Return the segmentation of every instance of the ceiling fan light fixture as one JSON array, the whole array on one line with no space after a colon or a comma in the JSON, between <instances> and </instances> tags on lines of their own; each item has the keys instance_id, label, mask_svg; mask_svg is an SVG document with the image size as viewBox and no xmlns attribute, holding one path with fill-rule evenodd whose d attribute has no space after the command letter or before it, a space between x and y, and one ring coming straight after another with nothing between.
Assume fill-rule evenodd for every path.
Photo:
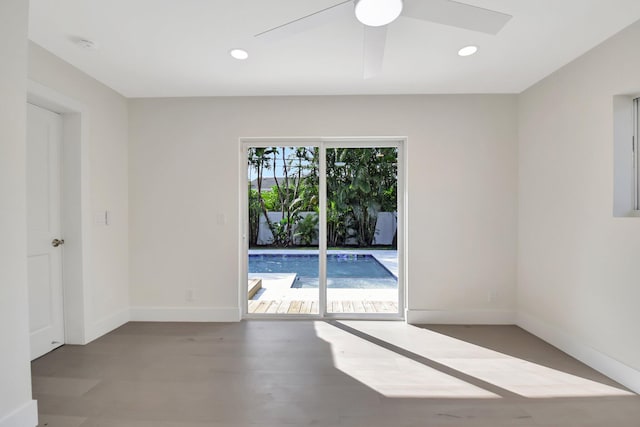
<instances>
[{"instance_id":1,"label":"ceiling fan light fixture","mask_svg":"<svg viewBox=\"0 0 640 427\"><path fill-rule=\"evenodd\" d=\"M386 25L398 18L402 11L403 7L403 0L356 0L355 5L355 14L358 20L363 24L368 26L377 27Z\"/></svg>"},{"instance_id":2,"label":"ceiling fan light fixture","mask_svg":"<svg viewBox=\"0 0 640 427\"><path fill-rule=\"evenodd\" d=\"M461 48L458 52L458 56L465 57L470 56L474 54L478 51L478 47L473 45L472 45Z\"/></svg>"}]
</instances>

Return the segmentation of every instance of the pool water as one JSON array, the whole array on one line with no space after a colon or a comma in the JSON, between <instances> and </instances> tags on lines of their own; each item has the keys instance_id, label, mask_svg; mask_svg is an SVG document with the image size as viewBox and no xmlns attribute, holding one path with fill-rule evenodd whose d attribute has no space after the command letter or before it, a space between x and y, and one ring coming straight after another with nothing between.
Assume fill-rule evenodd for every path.
<instances>
[{"instance_id":1,"label":"pool water","mask_svg":"<svg viewBox=\"0 0 640 427\"><path fill-rule=\"evenodd\" d=\"M377 289L392 289L397 288L397 278L371 255L355 254L328 254L327 259L327 288ZM291 287L298 288L317 288L319 281L318 275L319 267L318 255L278 254L251 254L249 258L249 273L296 273L296 279Z\"/></svg>"}]
</instances>

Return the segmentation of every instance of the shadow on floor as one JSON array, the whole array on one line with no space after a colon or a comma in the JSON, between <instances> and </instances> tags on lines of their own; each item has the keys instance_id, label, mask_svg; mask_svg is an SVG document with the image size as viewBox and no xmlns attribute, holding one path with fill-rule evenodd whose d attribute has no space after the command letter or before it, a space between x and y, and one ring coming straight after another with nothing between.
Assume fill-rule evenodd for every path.
<instances>
[{"instance_id":1,"label":"shadow on floor","mask_svg":"<svg viewBox=\"0 0 640 427\"><path fill-rule=\"evenodd\" d=\"M487 326L483 325L421 325L420 327L464 342L472 344L539 365L547 367L624 390L628 389L558 349L517 326L510 325Z\"/></svg>"},{"instance_id":2,"label":"shadow on floor","mask_svg":"<svg viewBox=\"0 0 640 427\"><path fill-rule=\"evenodd\" d=\"M597 382L597 375L584 373L585 366L568 357L556 355L557 350L535 342L536 338L523 336L521 341L512 338L524 332L520 330L506 331L500 327L477 332L435 328L420 329L400 322L249 321L236 323L153 323L131 322L85 346L64 346L32 363L34 398L38 400L40 424L49 427L175 427L322 426L326 427L453 426L469 427L530 426L607 426L636 427L640 418L640 397L625 392L609 381ZM501 335L514 347L494 341ZM537 365L539 359L554 367ZM548 397L554 393L563 397Z\"/></svg>"}]
</instances>

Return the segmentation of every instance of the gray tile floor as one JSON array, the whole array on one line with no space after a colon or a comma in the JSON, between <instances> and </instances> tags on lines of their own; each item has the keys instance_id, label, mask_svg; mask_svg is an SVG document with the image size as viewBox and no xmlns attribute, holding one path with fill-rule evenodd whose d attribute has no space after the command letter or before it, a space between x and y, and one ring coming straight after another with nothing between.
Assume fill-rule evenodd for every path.
<instances>
[{"instance_id":1,"label":"gray tile floor","mask_svg":"<svg viewBox=\"0 0 640 427\"><path fill-rule=\"evenodd\" d=\"M438 326L419 328L399 322L314 321L251 321L231 324L182 323L130 323L86 346L64 346L32 363L34 398L38 400L41 426L86 427L304 426L337 427L469 426L473 427L524 426L640 427L640 397L515 326Z\"/></svg>"}]
</instances>

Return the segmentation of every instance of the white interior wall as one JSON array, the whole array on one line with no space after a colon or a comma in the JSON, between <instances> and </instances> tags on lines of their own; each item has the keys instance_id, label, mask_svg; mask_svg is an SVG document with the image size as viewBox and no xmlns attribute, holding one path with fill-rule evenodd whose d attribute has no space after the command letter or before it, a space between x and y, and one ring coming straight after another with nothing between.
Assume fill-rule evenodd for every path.
<instances>
[{"instance_id":1,"label":"white interior wall","mask_svg":"<svg viewBox=\"0 0 640 427\"><path fill-rule=\"evenodd\" d=\"M28 75L30 79L84 106L83 126L87 126L88 176L91 211L94 219L89 234L88 258L83 261L88 270L86 287L88 304L87 311L86 340L90 341L129 320L128 191L128 122L127 99L35 44L30 42ZM110 212L110 222L108 226L96 220L100 217L104 218L105 209Z\"/></svg>"},{"instance_id":2,"label":"white interior wall","mask_svg":"<svg viewBox=\"0 0 640 427\"><path fill-rule=\"evenodd\" d=\"M0 360L0 427L37 425L36 407L31 398L31 385L29 343L26 249L26 186L25 163L26 115L27 32L28 24L28 3L23 0L3 0L0 4L0 92L0 234L2 241L0 248Z\"/></svg>"},{"instance_id":3,"label":"white interior wall","mask_svg":"<svg viewBox=\"0 0 640 427\"><path fill-rule=\"evenodd\" d=\"M238 317L239 251L239 137L308 136L374 136L395 135L408 137L408 288L411 321L485 321L491 323L514 322L516 267L516 143L517 137L516 96L509 95L424 96L203 98L131 100L129 105L130 145L130 235L132 319L231 320ZM195 289L195 302L186 302L186 289ZM227 222L217 223L221 214ZM490 291L496 299L488 301Z\"/></svg>"},{"instance_id":4,"label":"white interior wall","mask_svg":"<svg viewBox=\"0 0 640 427\"><path fill-rule=\"evenodd\" d=\"M615 218L613 214L614 144L614 95L640 93L640 57L637 53L640 39L640 23L636 23L526 91L519 98L519 192L518 307L521 325L640 391L640 342L637 329L640 322L640 218Z\"/></svg>"}]
</instances>

